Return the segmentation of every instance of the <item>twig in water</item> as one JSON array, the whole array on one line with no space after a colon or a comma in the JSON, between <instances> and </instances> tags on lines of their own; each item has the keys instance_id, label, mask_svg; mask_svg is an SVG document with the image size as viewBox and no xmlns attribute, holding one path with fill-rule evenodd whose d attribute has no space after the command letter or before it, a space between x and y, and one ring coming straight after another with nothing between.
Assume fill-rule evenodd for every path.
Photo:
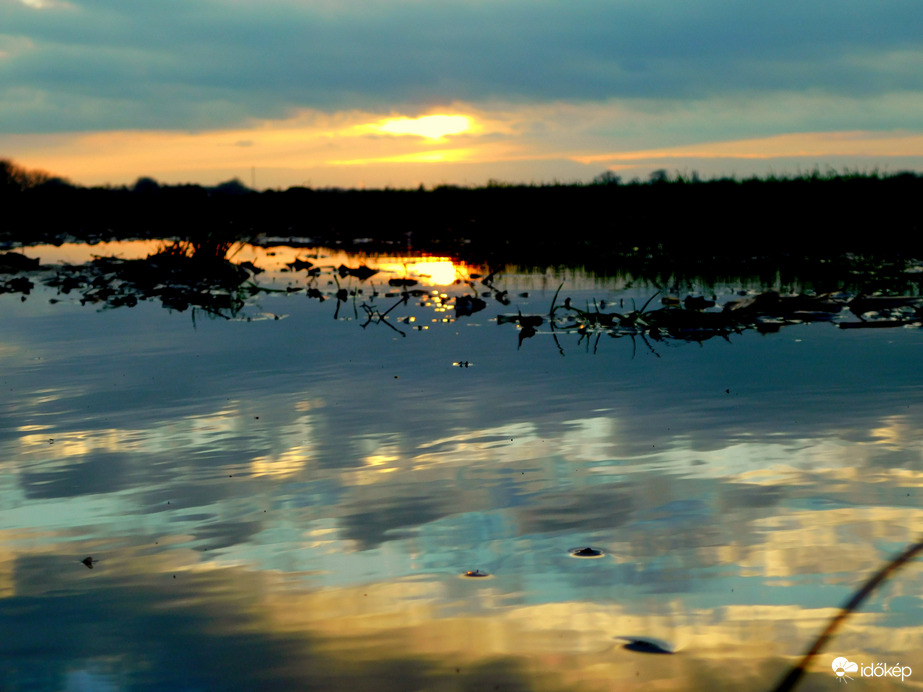
<instances>
[{"instance_id":1,"label":"twig in water","mask_svg":"<svg viewBox=\"0 0 923 692\"><path fill-rule=\"evenodd\" d=\"M841 609L840 613L831 621L809 651L772 692L790 692L797 685L808 666L847 617L852 614L877 586L890 577L900 568L919 554L923 549L923 539L912 544L875 574L863 585Z\"/></svg>"}]
</instances>

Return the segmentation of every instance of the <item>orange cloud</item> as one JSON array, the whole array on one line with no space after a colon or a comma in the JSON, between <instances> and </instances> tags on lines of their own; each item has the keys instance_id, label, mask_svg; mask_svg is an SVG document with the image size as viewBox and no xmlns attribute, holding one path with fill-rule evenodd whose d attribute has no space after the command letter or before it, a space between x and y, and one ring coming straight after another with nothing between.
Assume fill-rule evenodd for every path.
<instances>
[{"instance_id":1,"label":"orange cloud","mask_svg":"<svg viewBox=\"0 0 923 692\"><path fill-rule=\"evenodd\" d=\"M142 175L157 177L179 170L187 171L189 179L202 180L201 172L225 171L223 179L248 173L251 168L302 169L335 166L354 166L372 163L445 163L475 159L480 146L478 138L504 130L502 121L491 122L472 113L435 114L418 117L391 116L355 111L343 112L332 115L306 111L284 121L255 121L243 128L200 132L150 131L119 131L46 135L19 135L6 138L13 146L4 148L23 164L48 170L67 176L79 171L80 180L118 177L129 182ZM445 146L449 135L464 136L457 147ZM29 151L28 158L17 156L17 150ZM381 137L382 133L413 136Z\"/></svg>"},{"instance_id":2,"label":"orange cloud","mask_svg":"<svg viewBox=\"0 0 923 692\"><path fill-rule=\"evenodd\" d=\"M673 161L713 168L728 160L747 161L755 172L762 162L809 157L812 163L823 165L825 157L838 157L838 167L849 157L864 160L856 165L886 165L889 159L923 158L923 134L910 131L873 131L805 132L723 141L702 133L699 142L671 147L650 146L659 140L677 141L678 133L669 131L673 115L688 137L694 123L705 117L699 112L653 114L620 102L579 104L450 104L423 114L379 113L356 110L330 114L306 109L281 120L252 120L238 128L193 132L165 131L120 131L0 136L0 149L17 163L67 177L81 184L130 183L141 176L151 176L165 183L197 182L210 185L235 177L263 186L286 187L297 184L367 186L484 182L490 178L518 181L560 179L587 180L593 176L590 168L601 165L611 170L642 170L672 165ZM724 130L721 121L709 127L712 133Z\"/></svg>"},{"instance_id":3,"label":"orange cloud","mask_svg":"<svg viewBox=\"0 0 923 692\"><path fill-rule=\"evenodd\" d=\"M690 158L711 159L715 158L768 159L783 157L860 156L923 156L923 135L907 133L879 133L858 131L825 133L794 133L769 137L720 142L711 142L677 147L599 154L572 156L573 160L583 163L654 161L659 159Z\"/></svg>"}]
</instances>

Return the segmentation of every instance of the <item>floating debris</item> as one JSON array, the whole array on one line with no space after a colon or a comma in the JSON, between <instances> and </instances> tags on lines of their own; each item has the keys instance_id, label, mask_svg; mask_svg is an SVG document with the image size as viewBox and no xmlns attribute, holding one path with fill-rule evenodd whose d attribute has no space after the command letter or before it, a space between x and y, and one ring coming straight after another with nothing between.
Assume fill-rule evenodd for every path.
<instances>
[{"instance_id":1,"label":"floating debris","mask_svg":"<svg viewBox=\"0 0 923 692\"><path fill-rule=\"evenodd\" d=\"M618 636L614 639L622 640L626 642L623 648L634 652L654 654L673 654L677 652L677 647L671 643L664 640L641 636Z\"/></svg>"},{"instance_id":2,"label":"floating debris","mask_svg":"<svg viewBox=\"0 0 923 692\"><path fill-rule=\"evenodd\" d=\"M285 319L290 315L286 314L267 313L259 313L252 315L238 316L230 319L233 321L237 321L250 322L271 320L276 321Z\"/></svg>"},{"instance_id":3,"label":"floating debris","mask_svg":"<svg viewBox=\"0 0 923 692\"><path fill-rule=\"evenodd\" d=\"M176 241L144 259L126 260L115 257L96 257L93 261L78 267L66 265L57 268L56 274L43 282L65 294L75 289L82 291L81 304L99 304L104 308L135 307L141 299L159 298L165 308L182 311L191 306L200 308L214 315L229 318L235 316L243 307L247 298L263 290L248 280L260 270L251 263L236 264L226 257L236 243L211 238L199 241Z\"/></svg>"},{"instance_id":4,"label":"floating debris","mask_svg":"<svg viewBox=\"0 0 923 692\"><path fill-rule=\"evenodd\" d=\"M899 296L877 296L879 295L868 296L860 294L848 302L849 309L856 315L860 315L869 312L880 312L884 310L893 310L901 308L906 308L919 307L923 302L923 297L919 296L897 295Z\"/></svg>"},{"instance_id":5,"label":"floating debris","mask_svg":"<svg viewBox=\"0 0 923 692\"><path fill-rule=\"evenodd\" d=\"M824 313L835 314L840 312L844 304L827 294L817 295L800 294L796 295L782 295L773 290L768 290L761 293L738 300L728 302L723 309L725 313L737 313L739 317L746 315L765 315L779 317L789 317L797 313Z\"/></svg>"},{"instance_id":6,"label":"floating debris","mask_svg":"<svg viewBox=\"0 0 923 692\"><path fill-rule=\"evenodd\" d=\"M26 271L39 268L40 259L30 258L21 253L13 252L7 252L5 253L0 253L0 273L16 273L20 271Z\"/></svg>"},{"instance_id":7,"label":"floating debris","mask_svg":"<svg viewBox=\"0 0 923 692\"><path fill-rule=\"evenodd\" d=\"M456 299L455 306L456 314L456 318L464 316L469 316L476 312L486 308L486 302L480 298L467 295L462 295Z\"/></svg>"},{"instance_id":8,"label":"floating debris","mask_svg":"<svg viewBox=\"0 0 923 692\"><path fill-rule=\"evenodd\" d=\"M386 282L395 289L383 295L401 302L381 310L371 301L381 295L373 284L363 307L357 297L367 295L369 290L340 284L342 278L363 281L380 272L365 266L318 266L306 259L297 258L285 265L286 271L308 271L307 285L279 287L257 285L255 277L263 271L250 261L231 261L245 244L213 234L201 239L166 241L160 249L142 260L100 256L82 265L39 265L39 261L16 252L0 253L0 294L19 293L24 301L39 281L59 291L49 302L60 302L63 296L75 292L80 303L106 309L135 307L143 300L158 300L164 308L172 311L201 310L214 317L252 321L281 319L285 316L269 313L248 314L255 295L302 293L317 301L336 300L334 319L352 303L352 319L360 318L360 306L368 319L361 326L379 322L405 335L385 319L397 305L406 305L411 297L426 300L420 305L444 313L454 309L454 320L485 310L490 297L507 306L511 302L509 290L497 285L501 276L495 269L480 281L486 289L479 297L474 275L464 282L471 291L457 296L419 288L417 279L393 277ZM662 298L660 290L638 307L631 299L591 300L582 305L560 294L565 283L560 283L547 313L506 312L495 316L497 324L515 325L519 349L542 328L563 354L561 335L572 334L595 353L602 336L631 338L633 349L642 344L660 358L654 344L702 343L715 338L730 342L731 337L750 329L766 335L793 324L828 322L845 329L923 328L923 299L912 287L892 295L833 293L786 293L779 290L742 291L719 306L717 294L686 294L681 298L678 285L662 289L671 292ZM332 274L337 290L322 291L312 283L321 272ZM415 318L407 314L392 319L408 324ZM453 318L443 314L432 321L451 322ZM650 306L656 298L664 305L656 309Z\"/></svg>"},{"instance_id":9,"label":"floating debris","mask_svg":"<svg viewBox=\"0 0 923 692\"><path fill-rule=\"evenodd\" d=\"M655 355L660 357L649 342L703 342L716 336L730 342L730 336L751 329L765 334L777 332L785 325L822 322L837 324L843 329L905 327L923 327L923 296L906 295L886 296L858 296L851 299L844 293L806 294L781 294L776 290L766 290L759 293L739 292L740 297L718 307L716 294L709 297L689 295L682 302L671 294L660 300L666 306L655 310L647 308L659 293L655 293L643 306L624 313L601 311L605 303L588 302L585 309L578 308L569 296L558 302L563 283L556 290L547 319L552 334L575 333L582 339L591 335L601 336L640 338ZM534 335L535 315L497 315L497 324L512 323L519 326L519 343ZM847 306L860 322L844 322L841 316ZM555 335L559 350L563 350Z\"/></svg>"},{"instance_id":10,"label":"floating debris","mask_svg":"<svg viewBox=\"0 0 923 692\"><path fill-rule=\"evenodd\" d=\"M497 325L508 323L517 323L523 327L529 326L534 327L541 326L545 319L539 315L533 315L529 314L523 315L521 312L515 315L503 314L497 315Z\"/></svg>"},{"instance_id":11,"label":"floating debris","mask_svg":"<svg viewBox=\"0 0 923 692\"><path fill-rule=\"evenodd\" d=\"M920 320L902 320L898 319L892 320L885 320L879 319L874 321L848 322L841 322L838 326L842 329L870 329L891 328L911 326L920 326Z\"/></svg>"},{"instance_id":12,"label":"floating debris","mask_svg":"<svg viewBox=\"0 0 923 692\"><path fill-rule=\"evenodd\" d=\"M716 305L716 301L707 299L702 296L697 296L687 295L683 302L683 304L686 310L690 310L699 311L714 307Z\"/></svg>"},{"instance_id":13,"label":"floating debris","mask_svg":"<svg viewBox=\"0 0 923 692\"><path fill-rule=\"evenodd\" d=\"M600 549L586 546L588 547L573 548L569 550L569 554L573 557L580 558L600 558L606 554Z\"/></svg>"},{"instance_id":14,"label":"floating debris","mask_svg":"<svg viewBox=\"0 0 923 692\"><path fill-rule=\"evenodd\" d=\"M363 281L380 272L363 265L356 268L350 268L341 264L337 270L338 273L341 278L346 278L347 276L351 276Z\"/></svg>"},{"instance_id":15,"label":"floating debris","mask_svg":"<svg viewBox=\"0 0 923 692\"><path fill-rule=\"evenodd\" d=\"M20 293L24 295L30 294L32 288L34 288L34 283L26 277L17 277L0 283L0 293Z\"/></svg>"},{"instance_id":16,"label":"floating debris","mask_svg":"<svg viewBox=\"0 0 923 692\"><path fill-rule=\"evenodd\" d=\"M486 578L492 576L487 572L483 571L479 569L469 570L459 575L463 578Z\"/></svg>"}]
</instances>

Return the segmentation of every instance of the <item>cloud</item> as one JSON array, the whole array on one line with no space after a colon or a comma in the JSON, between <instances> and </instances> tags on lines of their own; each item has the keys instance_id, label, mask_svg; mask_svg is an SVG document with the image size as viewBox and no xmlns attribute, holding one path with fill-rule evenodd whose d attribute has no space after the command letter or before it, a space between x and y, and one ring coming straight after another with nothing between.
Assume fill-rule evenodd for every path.
<instances>
[{"instance_id":1,"label":"cloud","mask_svg":"<svg viewBox=\"0 0 923 692\"><path fill-rule=\"evenodd\" d=\"M105 0L0 0L0 152L29 166L47 169L83 182L129 182L143 174L174 182L215 182L261 169L263 184L285 186L308 180L324 185L484 182L490 177L528 181L590 179L602 165L646 176L645 167L694 167L706 174L721 165L760 160L785 161L792 167L816 165L809 155L847 166L919 166L916 143L899 160L892 147L875 152L874 143L913 142L923 116L923 20L917 0L753 3L667 0L586 0L565 4L555 0L320 0L307 3L295 0L128 3ZM470 119L471 127L438 138L394 131L433 115ZM826 135L855 134L870 146L859 149L820 141ZM803 137L804 148L779 147Z\"/></svg>"},{"instance_id":2,"label":"cloud","mask_svg":"<svg viewBox=\"0 0 923 692\"><path fill-rule=\"evenodd\" d=\"M583 163L605 162L610 163L687 159L775 159L785 157L872 156L912 156L923 157L923 135L904 133L885 134L862 132L837 132L833 133L797 133L757 139L721 142L706 142L691 146L593 155L573 158Z\"/></svg>"},{"instance_id":3,"label":"cloud","mask_svg":"<svg viewBox=\"0 0 923 692\"><path fill-rule=\"evenodd\" d=\"M145 174L167 183L199 182L214 184L236 176L249 179L257 170L260 186L285 187L311 180L315 185L412 187L442 183L484 183L490 178L527 182L588 180L605 168L615 169L644 178L654 168L697 170L704 175L765 173L768 165L777 172L826 166L894 170L917 167L923 159L923 135L906 124L922 99L903 95L862 102L841 99L833 115L826 114L831 101L792 94L769 99L658 103L654 101L608 102L528 104L492 103L481 106L456 102L437 112L466 120L468 130L435 137L382 130L389 123L400 123L398 130L429 122L391 112L345 111L333 114L308 109L281 120L250 120L235 128L195 132L133 129L104 132L0 136L0 150L22 164L64 175L84 184L129 183ZM862 118L850 118L846 113L862 111ZM895 126L876 131L875 123Z\"/></svg>"},{"instance_id":4,"label":"cloud","mask_svg":"<svg viewBox=\"0 0 923 692\"><path fill-rule=\"evenodd\" d=\"M923 85L920 41L923 25L917 0L896 0L884 4L850 0L834 4L815 0L775 3L737 3L724 0L642 2L587 0L566 5L552 0L524 0L425 2L421 0L346 0L340 3L269 0L257 4L222 0L128 4L111 0L76 0L66 3L7 1L0 6L5 42L17 46L0 54L0 133L49 132L135 128L194 130L236 126L250 118L281 119L300 109L385 111L397 107L412 114L452 101L575 102L639 99L671 101L781 92L808 92L856 99L894 93L918 93Z\"/></svg>"}]
</instances>

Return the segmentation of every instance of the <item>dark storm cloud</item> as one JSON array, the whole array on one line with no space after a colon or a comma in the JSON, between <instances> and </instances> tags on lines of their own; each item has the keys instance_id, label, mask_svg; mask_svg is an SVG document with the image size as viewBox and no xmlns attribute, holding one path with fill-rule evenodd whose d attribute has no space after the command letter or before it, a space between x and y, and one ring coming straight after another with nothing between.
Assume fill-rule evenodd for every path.
<instances>
[{"instance_id":1,"label":"dark storm cloud","mask_svg":"<svg viewBox=\"0 0 923 692\"><path fill-rule=\"evenodd\" d=\"M394 107L495 99L535 102L621 98L677 99L779 91L816 91L854 97L878 93L920 90L923 83L918 67L923 21L917 0L870 3L863 0L741 3L724 0L697 2L582 1L428 2L405 0L397 2L197 2L119 3L112 0L76 0L68 5L40 9L9 1L0 6L0 130L8 132L57 131L134 127L195 129L236 124L247 117L276 118L299 108L388 110Z\"/></svg>"}]
</instances>

